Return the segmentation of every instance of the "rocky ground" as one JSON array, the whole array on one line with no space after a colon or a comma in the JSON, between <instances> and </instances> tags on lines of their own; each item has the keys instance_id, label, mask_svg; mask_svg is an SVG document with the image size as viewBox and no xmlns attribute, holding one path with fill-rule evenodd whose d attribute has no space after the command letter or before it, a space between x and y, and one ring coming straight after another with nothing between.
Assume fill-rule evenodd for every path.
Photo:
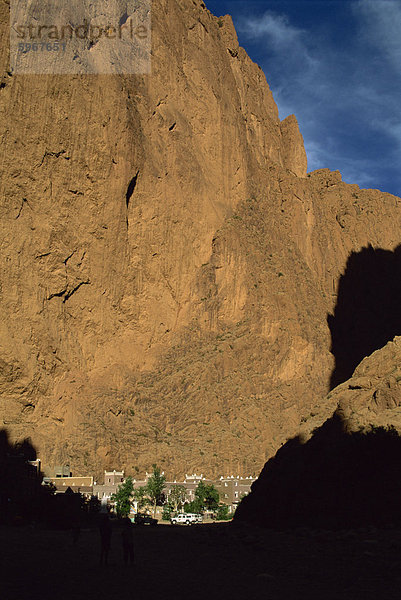
<instances>
[{"instance_id":1,"label":"rocky ground","mask_svg":"<svg viewBox=\"0 0 401 600\"><path fill-rule=\"evenodd\" d=\"M29 528L1 528L1 597L5 600L29 600L49 598L87 599L98 598L147 600L165 598L240 599L320 600L399 599L401 587L401 529L344 531L338 532L299 530L291 532L276 532L230 524L205 525L191 528L166 526L135 528L136 564L132 567L123 566L119 529L114 530L108 568L99 566L99 538L97 530L84 530L74 547L70 531L45 531Z\"/></svg>"}]
</instances>

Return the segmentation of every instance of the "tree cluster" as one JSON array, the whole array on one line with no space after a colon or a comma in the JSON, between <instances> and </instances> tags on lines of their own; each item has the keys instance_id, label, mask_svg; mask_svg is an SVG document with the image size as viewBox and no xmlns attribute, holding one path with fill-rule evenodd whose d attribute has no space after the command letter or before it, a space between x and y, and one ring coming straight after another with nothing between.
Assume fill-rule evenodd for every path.
<instances>
[{"instance_id":1,"label":"tree cluster","mask_svg":"<svg viewBox=\"0 0 401 600\"><path fill-rule=\"evenodd\" d=\"M214 511L218 509L219 503L219 493L213 484L205 484L201 481L200 481L195 492L195 497L193 501L185 504L184 508L185 512L192 513L202 513L206 511Z\"/></svg>"},{"instance_id":2,"label":"tree cluster","mask_svg":"<svg viewBox=\"0 0 401 600\"><path fill-rule=\"evenodd\" d=\"M218 511L219 518L227 518L228 507L219 505L219 493L213 484L206 484L202 481L200 481L195 491L195 497L193 501L187 503L187 491L185 487L179 484L172 486L167 501L164 493L165 477L161 472L160 468L153 464L153 471L146 484L134 490L132 478L128 476L124 483L120 485L116 493L112 495L112 500L115 502L117 515L122 518L128 516L133 503L135 500L139 511L146 509L152 509L155 516L157 506L164 506L163 511L163 519L168 520L172 514L183 510L189 513L198 513L202 514L206 511Z\"/></svg>"},{"instance_id":3,"label":"tree cluster","mask_svg":"<svg viewBox=\"0 0 401 600\"><path fill-rule=\"evenodd\" d=\"M165 477L161 472L160 468L153 464L153 472L149 478L145 486L140 487L134 490L133 482L131 477L127 477L124 483L120 485L116 493L112 495L112 499L115 503L118 517L123 518L128 516L134 500L136 501L139 510L152 506L155 515L157 505L163 505L165 499L163 491L165 483Z\"/></svg>"}]
</instances>

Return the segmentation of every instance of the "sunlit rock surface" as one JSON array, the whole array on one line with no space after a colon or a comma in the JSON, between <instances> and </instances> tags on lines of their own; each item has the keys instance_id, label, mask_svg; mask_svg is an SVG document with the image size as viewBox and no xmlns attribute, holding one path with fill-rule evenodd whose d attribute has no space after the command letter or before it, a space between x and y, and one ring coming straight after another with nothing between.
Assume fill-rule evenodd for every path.
<instances>
[{"instance_id":1,"label":"sunlit rock surface","mask_svg":"<svg viewBox=\"0 0 401 600\"><path fill-rule=\"evenodd\" d=\"M258 473L269 456L315 414L330 415L336 400L320 401L327 394L335 365L327 316L335 314L339 278L345 271L349 255L369 245L393 251L400 242L401 221L400 198L341 182L341 174L323 169L308 175L303 141L294 115L281 121L263 72L239 46L230 16L215 18L199 0L154 0L152 7L152 75L108 76L87 75L43 76L16 75L9 72L7 43L1 45L0 134L1 144L0 297L0 422L15 440L29 436L45 464L70 464L75 474L119 467L133 474L142 473L155 461L172 476L201 471L210 475ZM0 1L3 39L8 37L8 2Z\"/></svg>"}]
</instances>

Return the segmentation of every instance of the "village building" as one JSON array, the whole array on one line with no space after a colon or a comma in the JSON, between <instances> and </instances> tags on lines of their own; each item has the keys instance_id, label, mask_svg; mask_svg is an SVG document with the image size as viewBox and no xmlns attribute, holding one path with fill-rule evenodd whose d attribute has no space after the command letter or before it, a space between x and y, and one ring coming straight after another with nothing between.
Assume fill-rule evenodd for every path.
<instances>
[{"instance_id":1,"label":"village building","mask_svg":"<svg viewBox=\"0 0 401 600\"><path fill-rule=\"evenodd\" d=\"M104 471L104 484L99 484L95 481L93 488L93 493L100 501L102 505L106 505L110 503L112 494L116 493L118 489L119 485L125 481L124 475L124 471L118 471L115 470L111 471Z\"/></svg>"},{"instance_id":2,"label":"village building","mask_svg":"<svg viewBox=\"0 0 401 600\"><path fill-rule=\"evenodd\" d=\"M200 475L195 474L189 475L187 473L183 481L165 481L164 493L167 499L173 487L179 485L185 487L187 494L187 501L190 502L195 499L195 492L201 480L206 485L214 485L219 494L220 502L228 505L230 514L234 512L241 499L250 492L251 485L255 481L255 477L243 477L237 476L221 477L217 480L210 479ZM103 505L111 503L111 496L117 492L119 485L125 481L124 475L124 471L115 471L105 471L104 476L104 484L94 484L93 491ZM146 473L144 480L137 480L133 479L133 484L134 490L146 485L151 474ZM134 501L134 511L138 509Z\"/></svg>"},{"instance_id":3,"label":"village building","mask_svg":"<svg viewBox=\"0 0 401 600\"><path fill-rule=\"evenodd\" d=\"M69 465L47 466L43 466L43 472L45 477L54 478L58 478L71 477L72 473Z\"/></svg>"},{"instance_id":4,"label":"village building","mask_svg":"<svg viewBox=\"0 0 401 600\"><path fill-rule=\"evenodd\" d=\"M88 498L90 498L93 494L93 476L75 477L71 476L69 477L43 477L43 484L53 486L56 494L65 493L69 487L73 493L79 493Z\"/></svg>"}]
</instances>

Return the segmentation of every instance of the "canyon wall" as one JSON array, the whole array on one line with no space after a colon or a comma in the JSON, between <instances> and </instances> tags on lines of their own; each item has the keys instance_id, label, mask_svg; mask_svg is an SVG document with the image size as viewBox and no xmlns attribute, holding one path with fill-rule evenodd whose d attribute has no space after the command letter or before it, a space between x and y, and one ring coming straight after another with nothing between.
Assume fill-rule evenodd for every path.
<instances>
[{"instance_id":1,"label":"canyon wall","mask_svg":"<svg viewBox=\"0 0 401 600\"><path fill-rule=\"evenodd\" d=\"M401 338L397 337L361 361L350 379L336 387L320 404L320 414L309 420L301 434L287 441L265 465L259 477L252 486L252 490L236 511L235 518L238 522L245 521L272 528L354 529L389 526L393 527L400 522L399 504L401 495L401 486L398 475L401 456L401 385L400 362ZM332 406L334 401L337 410L322 423L321 416L324 407Z\"/></svg>"},{"instance_id":2,"label":"canyon wall","mask_svg":"<svg viewBox=\"0 0 401 600\"><path fill-rule=\"evenodd\" d=\"M401 200L393 196L342 182L340 173L324 169L309 173L301 134L293 114L282 121L263 73L239 45L230 16L216 18L199 0L154 0L152 8L152 72L147 75L18 75L9 70L8 36L9 2L0 0L1 33L0 136L1 141L0 254L0 423L14 440L29 436L45 464L70 464L74 474L119 467L134 475L143 473L156 461L171 477L201 471L208 475L257 473L282 443L315 418L323 419L334 411L336 399L324 401L336 362L331 350L340 277L344 275L349 257L371 247L393 253L400 242Z\"/></svg>"}]
</instances>

